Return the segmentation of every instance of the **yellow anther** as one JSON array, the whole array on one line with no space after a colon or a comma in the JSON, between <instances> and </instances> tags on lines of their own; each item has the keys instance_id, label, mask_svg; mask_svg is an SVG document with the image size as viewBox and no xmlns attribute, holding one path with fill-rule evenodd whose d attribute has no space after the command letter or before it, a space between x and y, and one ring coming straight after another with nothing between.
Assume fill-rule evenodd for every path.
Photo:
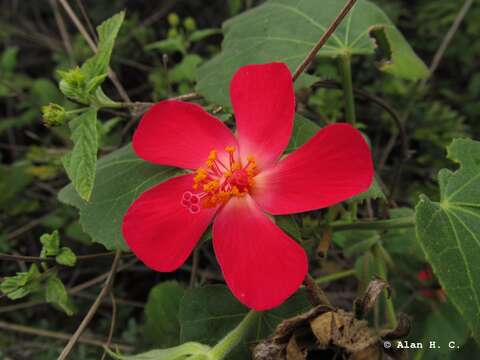
<instances>
[{"instance_id":1,"label":"yellow anther","mask_svg":"<svg viewBox=\"0 0 480 360\"><path fill-rule=\"evenodd\" d=\"M238 162L233 162L233 165L232 163L231 170L233 171L242 169L241 168L241 164Z\"/></svg>"},{"instance_id":2,"label":"yellow anther","mask_svg":"<svg viewBox=\"0 0 480 360\"><path fill-rule=\"evenodd\" d=\"M226 148L225 146L225 151L228 153L234 153L235 151L235 147L233 146L227 146Z\"/></svg>"},{"instance_id":3,"label":"yellow anther","mask_svg":"<svg viewBox=\"0 0 480 360\"><path fill-rule=\"evenodd\" d=\"M209 154L208 159L209 160L213 161L217 159L217 151L215 150L211 150Z\"/></svg>"},{"instance_id":4,"label":"yellow anther","mask_svg":"<svg viewBox=\"0 0 480 360\"><path fill-rule=\"evenodd\" d=\"M247 158L248 161L251 162L255 163L255 158L251 155L250 154Z\"/></svg>"},{"instance_id":5,"label":"yellow anther","mask_svg":"<svg viewBox=\"0 0 480 360\"><path fill-rule=\"evenodd\" d=\"M227 179L228 178L232 176L232 172L228 170L229 171L225 171L224 175Z\"/></svg>"}]
</instances>

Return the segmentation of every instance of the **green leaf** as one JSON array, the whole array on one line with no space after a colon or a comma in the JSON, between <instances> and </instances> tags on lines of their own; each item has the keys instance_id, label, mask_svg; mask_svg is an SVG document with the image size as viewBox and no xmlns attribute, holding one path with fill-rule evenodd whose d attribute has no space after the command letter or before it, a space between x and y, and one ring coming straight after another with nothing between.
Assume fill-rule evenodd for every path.
<instances>
[{"instance_id":1,"label":"green leaf","mask_svg":"<svg viewBox=\"0 0 480 360\"><path fill-rule=\"evenodd\" d=\"M360 202L367 199L386 199L385 193L383 191L378 180L377 181L377 176L376 174L371 185L368 190L353 197L348 200L350 202Z\"/></svg>"},{"instance_id":2,"label":"green leaf","mask_svg":"<svg viewBox=\"0 0 480 360\"><path fill-rule=\"evenodd\" d=\"M429 262L438 278L448 297L457 308L469 326L476 340L480 343L480 324L478 320L480 315L480 204L480 142L467 139L455 139L448 148L448 158L460 164L460 168L454 172L443 168L439 173L440 202L432 202L426 196L422 196L416 208L416 226L417 236Z\"/></svg>"},{"instance_id":3,"label":"green leaf","mask_svg":"<svg viewBox=\"0 0 480 360\"><path fill-rule=\"evenodd\" d=\"M129 356L125 356L117 354L108 349L106 349L109 355L118 360L181 360L185 359L190 355L205 355L210 349L210 347L199 343L192 342L188 342L178 346L166 349L153 350L140 354ZM208 360L207 356L204 360ZM202 359L200 356L198 359Z\"/></svg>"},{"instance_id":4,"label":"green leaf","mask_svg":"<svg viewBox=\"0 0 480 360\"><path fill-rule=\"evenodd\" d=\"M10 46L12 47L7 47L3 52L0 58L0 69L4 73L10 73L14 72L17 63L18 47Z\"/></svg>"},{"instance_id":5,"label":"green leaf","mask_svg":"<svg viewBox=\"0 0 480 360\"><path fill-rule=\"evenodd\" d=\"M220 54L199 68L197 91L210 101L222 105L229 105L229 83L235 71L241 66L254 63L265 63L275 61L286 62L292 73L302 61L344 6L344 2L336 0L304 0L293 3L289 0L270 0L264 4L231 19L223 24L224 40ZM428 70L424 63L418 58L408 43L380 8L367 0L359 0L354 7L320 51L318 57L334 58L346 53L354 55L373 55L378 47L384 55L384 59L378 65L381 70L396 76L412 80L423 78L428 75Z\"/></svg>"},{"instance_id":6,"label":"green leaf","mask_svg":"<svg viewBox=\"0 0 480 360\"><path fill-rule=\"evenodd\" d=\"M454 341L456 346L461 346L465 344L469 337L469 331L467 326L460 315L450 303L446 303L440 304L436 303L429 306L415 306L415 313L416 325L413 333L408 339L413 342L421 342L428 345L430 341L435 341L437 347L434 352L428 349L418 350L423 353L422 360L436 360L440 358L450 359L455 357L451 357L453 350L448 346L450 341Z\"/></svg>"},{"instance_id":7,"label":"green leaf","mask_svg":"<svg viewBox=\"0 0 480 360\"><path fill-rule=\"evenodd\" d=\"M107 75L111 56L116 39L125 16L125 12L122 11L106 20L100 25L97 28L99 39L97 51L95 55L89 59L82 65L81 69L88 81L103 76ZM101 81L97 81L96 87L100 85ZM95 90L95 87L91 88Z\"/></svg>"},{"instance_id":8,"label":"green leaf","mask_svg":"<svg viewBox=\"0 0 480 360\"><path fill-rule=\"evenodd\" d=\"M161 348L174 346L179 344L180 334L180 325L178 317L180 302L184 294L184 289L175 281L168 281L157 285L150 290L147 303L145 309L146 325L145 323L144 333L149 343Z\"/></svg>"},{"instance_id":9,"label":"green leaf","mask_svg":"<svg viewBox=\"0 0 480 360\"><path fill-rule=\"evenodd\" d=\"M144 191L153 186L174 176L181 174L181 170L163 166L154 165L144 161L135 154L130 145L128 145L102 158L98 161L95 178L95 184L89 203L82 200L75 192L71 185L63 188L59 194L59 199L64 203L77 207L80 211L80 222L85 232L91 236L93 241L103 244L108 250L115 250L118 244L124 252L129 250L123 239L121 229L122 218L131 203Z\"/></svg>"},{"instance_id":10,"label":"green leaf","mask_svg":"<svg viewBox=\"0 0 480 360\"><path fill-rule=\"evenodd\" d=\"M51 234L45 234L41 235L40 239L41 245L42 243L42 248L40 256L42 257L55 256L59 254L60 250L60 239L58 230L54 230Z\"/></svg>"},{"instance_id":11,"label":"green leaf","mask_svg":"<svg viewBox=\"0 0 480 360\"><path fill-rule=\"evenodd\" d=\"M173 53L176 51L178 51L182 53L186 53L186 51L182 38L178 37L173 37L175 38L170 38L152 43L145 46L145 50L149 51L152 50L159 50L164 53Z\"/></svg>"},{"instance_id":12,"label":"green leaf","mask_svg":"<svg viewBox=\"0 0 480 360\"><path fill-rule=\"evenodd\" d=\"M198 42L210 36L214 35L221 34L221 30L220 29L216 29L210 28L212 29L203 29L195 31L190 35L189 40L193 43Z\"/></svg>"},{"instance_id":13,"label":"green leaf","mask_svg":"<svg viewBox=\"0 0 480 360\"><path fill-rule=\"evenodd\" d=\"M322 128L314 122L308 119L297 113L296 112L295 117L294 124L290 141L285 151L287 153L294 151L296 149L305 143L319 131Z\"/></svg>"},{"instance_id":14,"label":"green leaf","mask_svg":"<svg viewBox=\"0 0 480 360\"><path fill-rule=\"evenodd\" d=\"M55 259L58 264L72 267L75 266L77 259L76 255L74 253L70 248L66 247L62 247L59 254L57 255Z\"/></svg>"},{"instance_id":15,"label":"green leaf","mask_svg":"<svg viewBox=\"0 0 480 360\"><path fill-rule=\"evenodd\" d=\"M0 209L6 209L10 208L15 199L16 196L32 182L33 177L27 173L28 164L22 163L17 163L9 166L5 165L0 165ZM5 122L5 119L1 120Z\"/></svg>"},{"instance_id":16,"label":"green leaf","mask_svg":"<svg viewBox=\"0 0 480 360\"><path fill-rule=\"evenodd\" d=\"M56 274L53 274L48 277L46 285L46 292L45 294L47 302L57 305L61 309L69 316L73 315L75 312L75 307L70 298L67 292L63 283Z\"/></svg>"},{"instance_id":17,"label":"green leaf","mask_svg":"<svg viewBox=\"0 0 480 360\"><path fill-rule=\"evenodd\" d=\"M226 286L220 285L211 285L205 287L187 290L181 302L179 316L181 327L181 342L188 341L196 341L210 345L215 344L240 323L249 310L234 297ZM284 304L275 309L267 311L261 313L256 324L252 328L246 339L229 355L229 360L241 360L250 358L249 345L268 336L282 320L296 315L309 309L310 305L304 292L300 291L287 300Z\"/></svg>"},{"instance_id":18,"label":"green leaf","mask_svg":"<svg viewBox=\"0 0 480 360\"><path fill-rule=\"evenodd\" d=\"M302 239L300 227L299 226L292 215L282 215L278 216L275 216L275 223L289 235L296 240L301 242Z\"/></svg>"},{"instance_id":19,"label":"green leaf","mask_svg":"<svg viewBox=\"0 0 480 360\"><path fill-rule=\"evenodd\" d=\"M203 62L203 59L199 56L195 54L189 54L184 57L180 63L170 70L169 77L170 81L174 83L178 83L184 81L194 82L196 78L197 70L198 66Z\"/></svg>"},{"instance_id":20,"label":"green leaf","mask_svg":"<svg viewBox=\"0 0 480 360\"><path fill-rule=\"evenodd\" d=\"M22 298L31 293L39 290L40 288L39 279L41 275L36 264L32 264L28 272L20 272L15 275L17 276L5 277L4 279L0 284L0 291L4 294L10 299L15 300Z\"/></svg>"},{"instance_id":21,"label":"green leaf","mask_svg":"<svg viewBox=\"0 0 480 360\"><path fill-rule=\"evenodd\" d=\"M62 160L68 176L79 195L85 200L89 200L91 195L95 179L95 169L97 158L98 144L97 121L97 108L90 108L77 118L73 119L68 123L71 130L71 138L74 144L72 151L66 155Z\"/></svg>"}]
</instances>

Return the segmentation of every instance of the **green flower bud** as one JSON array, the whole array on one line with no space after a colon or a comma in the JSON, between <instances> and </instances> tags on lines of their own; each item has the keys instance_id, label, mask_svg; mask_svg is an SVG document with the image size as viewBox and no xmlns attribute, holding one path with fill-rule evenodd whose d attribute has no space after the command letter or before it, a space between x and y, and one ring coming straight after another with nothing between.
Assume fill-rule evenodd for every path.
<instances>
[{"instance_id":1,"label":"green flower bud","mask_svg":"<svg viewBox=\"0 0 480 360\"><path fill-rule=\"evenodd\" d=\"M177 27L179 25L180 21L180 20L179 16L175 13L170 13L168 16L168 23L173 27Z\"/></svg>"},{"instance_id":2,"label":"green flower bud","mask_svg":"<svg viewBox=\"0 0 480 360\"><path fill-rule=\"evenodd\" d=\"M184 24L183 22L184 28L188 31L192 31L196 30L196 21L191 17L187 17L186 19L185 17Z\"/></svg>"},{"instance_id":3,"label":"green flower bud","mask_svg":"<svg viewBox=\"0 0 480 360\"><path fill-rule=\"evenodd\" d=\"M61 78L60 84L59 85L60 89L64 95L77 101L83 103L88 103L86 87L87 87L85 75L79 67L66 71L57 71Z\"/></svg>"},{"instance_id":4,"label":"green flower bud","mask_svg":"<svg viewBox=\"0 0 480 360\"><path fill-rule=\"evenodd\" d=\"M63 124L65 120L66 113L65 109L61 106L57 104L53 103L49 103L48 105L42 107L41 112L42 110L43 121L46 127L52 127L59 126Z\"/></svg>"},{"instance_id":5,"label":"green flower bud","mask_svg":"<svg viewBox=\"0 0 480 360\"><path fill-rule=\"evenodd\" d=\"M178 36L179 34L177 30L178 29L172 28L168 30L167 37L170 38L174 38Z\"/></svg>"},{"instance_id":6,"label":"green flower bud","mask_svg":"<svg viewBox=\"0 0 480 360\"><path fill-rule=\"evenodd\" d=\"M58 71L59 75L60 75L62 80L69 84L71 86L77 88L83 86L85 81L85 76L81 70L79 66L67 71Z\"/></svg>"}]
</instances>

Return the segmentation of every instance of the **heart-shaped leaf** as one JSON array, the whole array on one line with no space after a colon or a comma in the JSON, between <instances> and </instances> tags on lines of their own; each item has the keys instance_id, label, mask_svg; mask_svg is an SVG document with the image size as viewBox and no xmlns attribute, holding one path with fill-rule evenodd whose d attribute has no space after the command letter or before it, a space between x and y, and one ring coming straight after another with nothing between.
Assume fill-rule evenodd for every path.
<instances>
[{"instance_id":1,"label":"heart-shaped leaf","mask_svg":"<svg viewBox=\"0 0 480 360\"><path fill-rule=\"evenodd\" d=\"M106 248L112 250L119 246L124 250L128 250L121 233L121 225L123 216L130 205L143 191L180 173L178 169L150 164L137 156L129 144L99 160L96 169L95 183L90 201L86 202L79 197L71 185L66 186L59 194L59 201L77 207L80 211L80 221L85 232L91 236L93 241L103 244Z\"/></svg>"},{"instance_id":2,"label":"heart-shaped leaf","mask_svg":"<svg viewBox=\"0 0 480 360\"><path fill-rule=\"evenodd\" d=\"M448 297L457 308L469 326L476 340L480 343L480 142L466 139L456 139L448 148L448 158L461 164L459 170L454 172L444 169L439 172L440 194L440 202L433 202L423 195L416 208L416 216L417 236L429 262L437 276Z\"/></svg>"},{"instance_id":3,"label":"heart-shaped leaf","mask_svg":"<svg viewBox=\"0 0 480 360\"><path fill-rule=\"evenodd\" d=\"M306 0L293 2L289 0L270 0L264 4L231 19L223 24L224 40L220 54L199 68L199 75L197 91L213 102L223 105L229 105L229 85L231 77L239 67L247 64L277 61L285 62L293 72L299 65L342 9L344 2L336 0ZM427 76L428 70L424 63L420 60L402 35L379 7L367 0L359 0L318 54L319 57L334 58L344 54L357 55L372 55L379 49L384 58L378 65L380 70L405 79L415 80Z\"/></svg>"}]
</instances>

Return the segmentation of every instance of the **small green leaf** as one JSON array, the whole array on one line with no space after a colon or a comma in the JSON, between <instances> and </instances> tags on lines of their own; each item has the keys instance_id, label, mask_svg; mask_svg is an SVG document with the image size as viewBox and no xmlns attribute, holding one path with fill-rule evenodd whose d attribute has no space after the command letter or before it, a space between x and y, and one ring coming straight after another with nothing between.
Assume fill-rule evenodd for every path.
<instances>
[{"instance_id":1,"label":"small green leaf","mask_svg":"<svg viewBox=\"0 0 480 360\"><path fill-rule=\"evenodd\" d=\"M182 38L178 37L173 37L175 38L170 38L152 43L145 46L145 50L149 51L154 50L158 50L164 53L168 53L168 54L172 53L176 51L183 53L186 53L186 51Z\"/></svg>"},{"instance_id":2,"label":"small green leaf","mask_svg":"<svg viewBox=\"0 0 480 360\"><path fill-rule=\"evenodd\" d=\"M61 309L69 316L73 315L75 312L75 307L72 302L67 292L63 283L56 274L53 274L48 277L46 285L46 292L45 294L47 302L57 305Z\"/></svg>"},{"instance_id":3,"label":"small green leaf","mask_svg":"<svg viewBox=\"0 0 480 360\"><path fill-rule=\"evenodd\" d=\"M111 56L116 39L125 16L125 12L122 11L106 20L96 28L99 36L99 41L96 54L84 63L81 68L82 72L86 75L87 80L90 81L97 77L96 86L99 86L101 82L99 78L107 74ZM91 88L95 90L95 87Z\"/></svg>"},{"instance_id":4,"label":"small green leaf","mask_svg":"<svg viewBox=\"0 0 480 360\"><path fill-rule=\"evenodd\" d=\"M31 293L39 290L40 286L39 279L41 275L36 264L32 264L28 272L20 272L15 275L17 276L5 277L4 279L0 284L0 291L4 294L10 299L15 300L22 298Z\"/></svg>"},{"instance_id":5,"label":"small green leaf","mask_svg":"<svg viewBox=\"0 0 480 360\"><path fill-rule=\"evenodd\" d=\"M106 350L111 357L118 360L182 360L186 359L190 355L197 355L196 359L202 359L201 355L205 355L204 360L208 360L207 353L210 349L210 347L199 343L193 342L187 342L182 345L166 349L153 350L140 354L129 356L121 355L117 354L106 348Z\"/></svg>"},{"instance_id":6,"label":"small green leaf","mask_svg":"<svg viewBox=\"0 0 480 360\"><path fill-rule=\"evenodd\" d=\"M181 327L181 342L190 341L196 341L210 345L214 345L230 331L236 327L250 310L244 306L234 297L225 285L211 285L205 287L187 290L181 302L179 316ZM250 358L249 346L271 334L275 328L282 320L299 314L307 310L311 307L306 295L303 291L299 291L291 297L282 305L274 309L262 312L257 321L241 344L229 355L228 360L242 360Z\"/></svg>"},{"instance_id":7,"label":"small green leaf","mask_svg":"<svg viewBox=\"0 0 480 360\"><path fill-rule=\"evenodd\" d=\"M76 207L80 210L80 222L85 232L91 236L93 241L103 244L108 250L115 250L118 244L124 252L129 250L123 239L121 229L123 216L130 205L143 191L172 177L181 174L181 170L163 166L154 165L143 160L134 153L130 145L128 145L102 158L98 161L95 178L95 184L89 203L82 200L71 185L64 188L59 194L60 201Z\"/></svg>"},{"instance_id":8,"label":"small green leaf","mask_svg":"<svg viewBox=\"0 0 480 360\"><path fill-rule=\"evenodd\" d=\"M348 200L350 202L360 202L367 199L386 199L385 193L383 191L378 180L376 174L371 185L368 190L353 197Z\"/></svg>"},{"instance_id":9,"label":"small green leaf","mask_svg":"<svg viewBox=\"0 0 480 360\"><path fill-rule=\"evenodd\" d=\"M223 26L224 39L221 53L199 68L197 91L210 101L222 105L229 105L229 83L236 70L243 65L278 61L286 63L292 72L297 68L343 7L345 2L334 0L306 0L294 2L290 0L270 0L255 8L226 21ZM405 79L416 80L428 76L428 70L424 63L417 56L402 35L379 7L373 3L365 0L358 0L353 8L319 52L317 57L334 58L346 53L359 56L374 55L378 48L384 55L378 66L380 70Z\"/></svg>"},{"instance_id":10,"label":"small green leaf","mask_svg":"<svg viewBox=\"0 0 480 360\"><path fill-rule=\"evenodd\" d=\"M448 158L460 164L460 168L454 172L444 169L439 172L440 202L433 202L423 195L416 208L416 226L417 236L429 262L438 278L448 297L458 310L468 324L476 340L480 343L480 324L478 320L480 315L480 217L480 142L467 139L455 139L448 148Z\"/></svg>"},{"instance_id":11,"label":"small green leaf","mask_svg":"<svg viewBox=\"0 0 480 360\"><path fill-rule=\"evenodd\" d=\"M181 299L184 293L184 289L175 281L168 281L157 285L150 290L147 303L145 309L146 322L144 332L149 344L153 344L157 347L171 347L179 344L180 334L180 325L178 317L178 313Z\"/></svg>"},{"instance_id":12,"label":"small green leaf","mask_svg":"<svg viewBox=\"0 0 480 360\"><path fill-rule=\"evenodd\" d=\"M54 230L51 234L45 234L41 235L40 239L41 245L42 243L42 248L40 256L42 257L55 256L59 254L60 250L60 239L58 230Z\"/></svg>"},{"instance_id":13,"label":"small green leaf","mask_svg":"<svg viewBox=\"0 0 480 360\"><path fill-rule=\"evenodd\" d=\"M92 192L95 178L95 169L97 158L98 144L97 121L97 108L90 108L77 118L71 120L69 124L71 131L71 137L74 144L72 151L63 157L63 164L70 179L77 192L84 200L89 201Z\"/></svg>"},{"instance_id":14,"label":"small green leaf","mask_svg":"<svg viewBox=\"0 0 480 360\"><path fill-rule=\"evenodd\" d=\"M59 253L56 257L56 261L58 264L72 267L75 266L77 260L76 256L72 250L70 248L66 247L62 247Z\"/></svg>"},{"instance_id":15,"label":"small green leaf","mask_svg":"<svg viewBox=\"0 0 480 360\"><path fill-rule=\"evenodd\" d=\"M180 63L170 70L169 75L169 79L174 83L185 81L194 82L196 78L197 70L198 66L203 62L203 59L199 56L195 54L189 54L184 57Z\"/></svg>"},{"instance_id":16,"label":"small green leaf","mask_svg":"<svg viewBox=\"0 0 480 360\"><path fill-rule=\"evenodd\" d=\"M221 34L221 30L219 29L215 29L211 28L213 29L204 29L195 31L190 35L189 40L193 43L198 42L204 39L213 35Z\"/></svg>"}]
</instances>

